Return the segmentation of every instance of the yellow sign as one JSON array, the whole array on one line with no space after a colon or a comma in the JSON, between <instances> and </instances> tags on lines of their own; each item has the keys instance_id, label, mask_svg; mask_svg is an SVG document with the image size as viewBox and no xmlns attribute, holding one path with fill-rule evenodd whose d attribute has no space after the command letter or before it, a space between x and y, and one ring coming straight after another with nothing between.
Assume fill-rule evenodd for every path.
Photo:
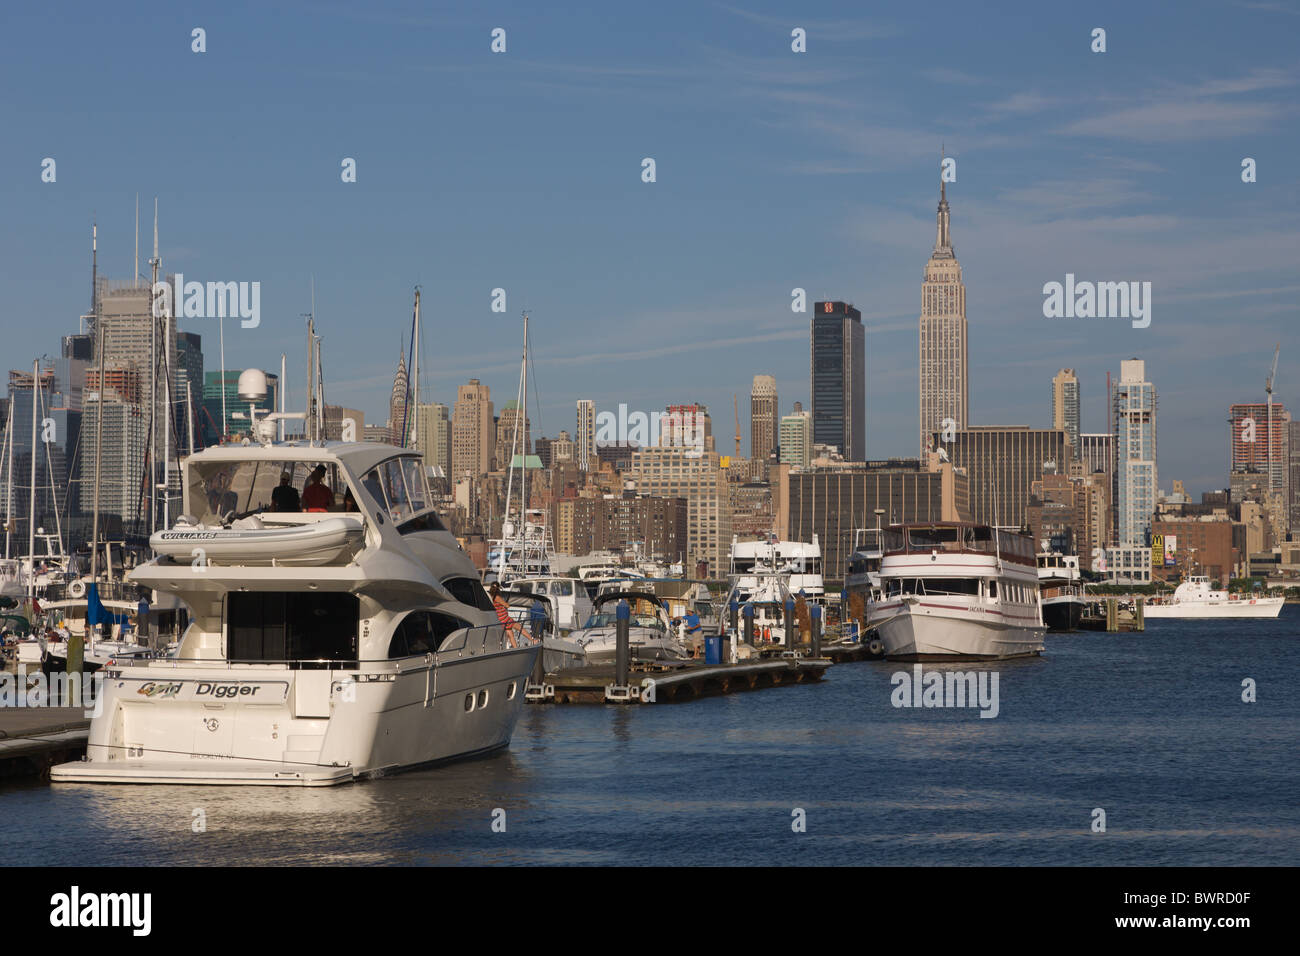
<instances>
[{"instance_id":1,"label":"yellow sign","mask_svg":"<svg viewBox=\"0 0 1300 956\"><path fill-rule=\"evenodd\" d=\"M1151 561L1152 567L1163 567L1165 562L1165 556L1164 539L1163 535L1153 535L1152 539L1151 554Z\"/></svg>"}]
</instances>

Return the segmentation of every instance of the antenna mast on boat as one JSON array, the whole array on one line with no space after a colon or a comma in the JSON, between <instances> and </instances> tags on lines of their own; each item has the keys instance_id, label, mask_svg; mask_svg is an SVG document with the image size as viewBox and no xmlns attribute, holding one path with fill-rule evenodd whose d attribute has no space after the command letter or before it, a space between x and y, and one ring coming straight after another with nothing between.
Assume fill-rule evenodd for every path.
<instances>
[{"instance_id":1,"label":"antenna mast on boat","mask_svg":"<svg viewBox=\"0 0 1300 956\"><path fill-rule=\"evenodd\" d=\"M516 414L515 425L512 435L511 457L508 467L507 494L503 516L501 543L498 558L498 579L504 570L506 553L510 540L515 537L514 530L510 525L510 512L513 489L514 463L516 451L520 446L521 418L526 421L529 312L523 311L524 336L519 389L515 410ZM522 546L526 549L526 453L519 458L523 467L521 474L521 503L518 534Z\"/></svg>"},{"instance_id":2,"label":"antenna mast on boat","mask_svg":"<svg viewBox=\"0 0 1300 956\"><path fill-rule=\"evenodd\" d=\"M5 434L5 442L7 453L6 505L5 518L5 558L10 559L13 505L13 478L12 474L13 458L13 415L14 409L11 401L8 409L7 424Z\"/></svg>"}]
</instances>

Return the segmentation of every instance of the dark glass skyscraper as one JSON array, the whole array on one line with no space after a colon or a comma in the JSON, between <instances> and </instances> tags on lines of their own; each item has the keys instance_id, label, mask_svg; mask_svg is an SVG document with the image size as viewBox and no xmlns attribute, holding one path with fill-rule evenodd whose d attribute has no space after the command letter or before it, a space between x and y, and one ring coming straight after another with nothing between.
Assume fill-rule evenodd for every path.
<instances>
[{"instance_id":1,"label":"dark glass skyscraper","mask_svg":"<svg viewBox=\"0 0 1300 956\"><path fill-rule=\"evenodd\" d=\"M841 301L816 302L811 322L811 396L814 444L836 445L845 460L865 460L865 390L864 331L859 310Z\"/></svg>"}]
</instances>

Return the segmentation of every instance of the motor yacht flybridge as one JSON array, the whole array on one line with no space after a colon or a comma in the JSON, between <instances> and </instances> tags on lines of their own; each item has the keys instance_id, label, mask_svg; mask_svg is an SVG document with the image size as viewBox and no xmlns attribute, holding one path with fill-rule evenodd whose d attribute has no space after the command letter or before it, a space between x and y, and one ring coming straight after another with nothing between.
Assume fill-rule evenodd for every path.
<instances>
[{"instance_id":1,"label":"motor yacht flybridge","mask_svg":"<svg viewBox=\"0 0 1300 956\"><path fill-rule=\"evenodd\" d=\"M151 537L157 557L133 571L132 581L178 597L194 612L174 658L106 664L103 711L91 723L86 759L52 768L53 781L328 786L364 776L488 752L507 745L525 700L525 684L541 645L502 628L472 564L434 511L419 453L378 443L273 442L277 417L250 415L258 444L216 446L194 454L183 463L184 513L174 526ZM299 494L318 467L323 465L325 490Z\"/></svg>"}]
</instances>

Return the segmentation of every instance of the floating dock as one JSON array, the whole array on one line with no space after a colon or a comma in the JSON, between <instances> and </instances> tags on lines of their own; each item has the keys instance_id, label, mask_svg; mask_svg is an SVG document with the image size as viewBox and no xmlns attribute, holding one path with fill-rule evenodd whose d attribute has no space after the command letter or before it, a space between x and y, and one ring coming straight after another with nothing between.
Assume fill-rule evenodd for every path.
<instances>
[{"instance_id":1,"label":"floating dock","mask_svg":"<svg viewBox=\"0 0 1300 956\"><path fill-rule=\"evenodd\" d=\"M547 673L542 684L529 685L528 701L538 703L621 703L644 704L685 701L701 697L820 681L833 662L827 658L771 657L743 661L733 664L710 665L700 661L679 661L635 664L630 672L627 686L618 686L614 664L588 666Z\"/></svg>"},{"instance_id":2,"label":"floating dock","mask_svg":"<svg viewBox=\"0 0 1300 956\"><path fill-rule=\"evenodd\" d=\"M80 759L85 754L90 722L81 707L2 707L0 711L0 778L46 776L50 767L56 764Z\"/></svg>"},{"instance_id":3,"label":"floating dock","mask_svg":"<svg viewBox=\"0 0 1300 956\"><path fill-rule=\"evenodd\" d=\"M1133 609L1126 608L1119 597L1094 598L1086 602L1078 628L1080 630L1115 632L1141 632L1145 630L1144 615L1144 598L1139 596L1131 601Z\"/></svg>"}]
</instances>

